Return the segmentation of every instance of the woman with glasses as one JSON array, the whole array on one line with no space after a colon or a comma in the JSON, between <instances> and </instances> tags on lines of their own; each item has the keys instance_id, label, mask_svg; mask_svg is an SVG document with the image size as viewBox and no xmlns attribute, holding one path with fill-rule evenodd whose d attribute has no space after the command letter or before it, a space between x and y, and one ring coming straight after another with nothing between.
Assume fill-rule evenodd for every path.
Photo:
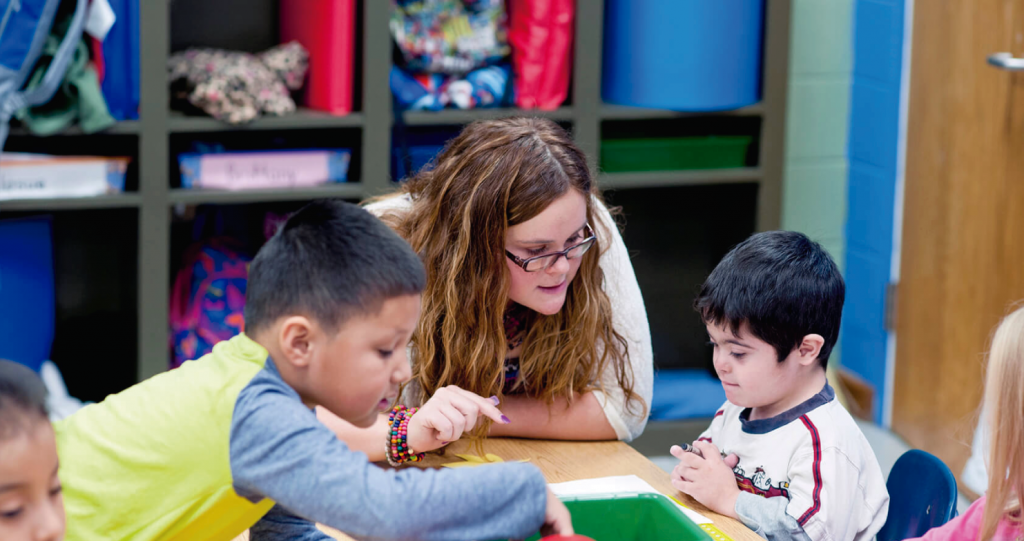
<instances>
[{"instance_id":1,"label":"woman with glasses","mask_svg":"<svg viewBox=\"0 0 1024 541\"><path fill-rule=\"evenodd\" d=\"M401 234L423 258L428 278L418 327L411 342L412 381L402 390L401 402L415 406L452 385L484 397L497 397L509 423L479 425L476 434L568 440L629 440L639 435L646 423L652 388L652 351L646 311L624 243L593 182L584 156L561 127L546 119L514 118L474 122L446 146L434 163L405 182L398 193L380 198L366 207ZM362 433L320 412L320 417L351 446L371 452L379 447L375 428Z\"/></svg>"}]
</instances>

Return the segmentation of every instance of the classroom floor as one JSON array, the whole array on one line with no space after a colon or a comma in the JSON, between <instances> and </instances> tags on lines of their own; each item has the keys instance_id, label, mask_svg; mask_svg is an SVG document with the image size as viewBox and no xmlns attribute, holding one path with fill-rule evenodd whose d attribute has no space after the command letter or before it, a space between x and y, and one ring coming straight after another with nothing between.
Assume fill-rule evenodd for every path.
<instances>
[{"instance_id":1,"label":"classroom floor","mask_svg":"<svg viewBox=\"0 0 1024 541\"><path fill-rule=\"evenodd\" d=\"M684 422L654 422L649 424L646 432L631 444L639 451L647 456L650 460L663 469L670 472L676 463L676 459L666 453L669 446L678 441L694 441L706 426L707 421L686 421ZM890 431L871 423L857 420L859 426L872 447L883 473L887 477L896 460L905 452L910 449L909 445L898 436ZM961 515L971 503L961 492L958 503L958 511Z\"/></svg>"}]
</instances>

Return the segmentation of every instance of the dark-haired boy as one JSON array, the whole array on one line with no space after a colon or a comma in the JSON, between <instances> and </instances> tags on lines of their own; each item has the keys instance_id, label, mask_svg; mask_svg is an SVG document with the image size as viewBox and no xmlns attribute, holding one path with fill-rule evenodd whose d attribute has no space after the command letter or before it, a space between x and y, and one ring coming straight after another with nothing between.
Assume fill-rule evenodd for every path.
<instances>
[{"instance_id":1,"label":"dark-haired boy","mask_svg":"<svg viewBox=\"0 0 1024 541\"><path fill-rule=\"evenodd\" d=\"M53 429L49 421L46 405L46 388L36 373L24 366L10 361L0 360L0 539L7 541L58 541L63 538L65 530L65 517L60 480L58 476L58 461Z\"/></svg>"},{"instance_id":2,"label":"dark-haired boy","mask_svg":"<svg viewBox=\"0 0 1024 541\"><path fill-rule=\"evenodd\" d=\"M366 539L410 539L463 540L526 537L546 523L559 533L572 533L567 510L548 490L539 469L522 463L446 471L385 471L369 463L365 454L352 451L314 417L317 404L354 425L368 427L396 396L399 385L411 377L406 348L418 319L425 272L417 255L392 230L364 210L347 203L328 201L309 204L290 218L252 261L247 288L246 333L217 345L211 354L87 407L56 426L71 540L231 540L274 508L275 521L253 530L259 539L328 539L311 524L318 521ZM467 393L452 407L501 420L493 402ZM412 418L409 434L421 419L432 420L429 402Z\"/></svg>"},{"instance_id":3,"label":"dark-haired boy","mask_svg":"<svg viewBox=\"0 0 1024 541\"><path fill-rule=\"evenodd\" d=\"M754 235L730 251L707 278L694 304L705 323L714 351L714 364L728 399L689 453L674 445L670 452L680 460L672 475L673 485L718 513L736 518L768 540L796 539L805 540L866 541L872 539L887 519L888 497L884 480L874 454L857 424L837 400L826 378L826 363L838 337L845 292L842 276L826 250L800 233L777 231Z\"/></svg>"}]
</instances>

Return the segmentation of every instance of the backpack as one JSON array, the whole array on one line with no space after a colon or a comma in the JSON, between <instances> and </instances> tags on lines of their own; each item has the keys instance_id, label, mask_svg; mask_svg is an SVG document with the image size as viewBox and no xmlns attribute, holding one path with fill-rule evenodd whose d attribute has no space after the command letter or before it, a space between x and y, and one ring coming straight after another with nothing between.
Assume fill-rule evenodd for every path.
<instances>
[{"instance_id":1,"label":"backpack","mask_svg":"<svg viewBox=\"0 0 1024 541\"><path fill-rule=\"evenodd\" d=\"M215 344L244 332L244 308L248 269L251 257L244 255L229 240L216 238L201 244L195 245L187 251L182 268L176 276L171 295L169 316L171 357L170 368L176 368L186 361L197 359L211 352Z\"/></svg>"},{"instance_id":2,"label":"backpack","mask_svg":"<svg viewBox=\"0 0 1024 541\"><path fill-rule=\"evenodd\" d=\"M88 0L66 0L76 2L70 25L40 84L31 90L21 90L33 71L52 26L61 0L0 0L0 149L2 149L9 131L9 122L14 112L26 107L42 105L50 100L62 81L71 59L80 40L86 17Z\"/></svg>"}]
</instances>

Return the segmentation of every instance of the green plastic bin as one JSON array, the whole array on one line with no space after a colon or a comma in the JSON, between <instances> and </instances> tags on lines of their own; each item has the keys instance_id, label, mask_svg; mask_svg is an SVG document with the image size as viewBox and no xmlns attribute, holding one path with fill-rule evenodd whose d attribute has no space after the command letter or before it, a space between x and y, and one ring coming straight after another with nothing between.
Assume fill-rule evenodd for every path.
<instances>
[{"instance_id":1,"label":"green plastic bin","mask_svg":"<svg viewBox=\"0 0 1024 541\"><path fill-rule=\"evenodd\" d=\"M606 173L623 172L664 171L702 169L737 168L744 167L748 148L752 140L750 136L711 136L705 137L610 139L601 142L601 169Z\"/></svg>"},{"instance_id":2,"label":"green plastic bin","mask_svg":"<svg viewBox=\"0 0 1024 541\"><path fill-rule=\"evenodd\" d=\"M640 494L636 495L599 495L562 498L572 516L574 529L577 534L585 535L597 541L711 541L710 536L688 518L665 496L658 494ZM529 541L538 540L540 536L536 534Z\"/></svg>"}]
</instances>

